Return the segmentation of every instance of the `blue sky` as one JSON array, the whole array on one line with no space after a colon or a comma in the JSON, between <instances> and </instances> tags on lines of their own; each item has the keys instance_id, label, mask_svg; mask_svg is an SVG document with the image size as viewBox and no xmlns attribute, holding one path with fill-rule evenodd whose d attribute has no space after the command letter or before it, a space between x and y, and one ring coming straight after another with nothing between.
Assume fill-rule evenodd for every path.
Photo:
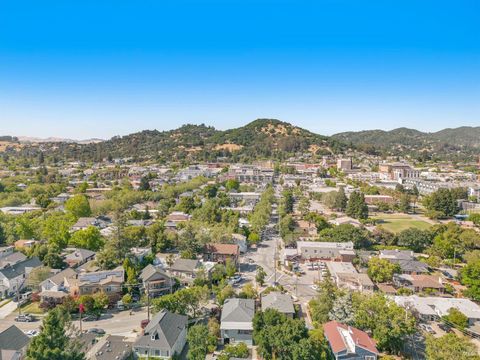
<instances>
[{"instance_id":1,"label":"blue sky","mask_svg":"<svg viewBox=\"0 0 480 360\"><path fill-rule=\"evenodd\" d=\"M171 129L185 123L204 123L223 129L240 126L260 117L278 118L323 134L374 128L390 129L403 126L432 131L447 127L480 124L480 1L381 0L353 1L341 0L294 1L280 0L239 0L73 1L26 1L0 1L0 134L81 138L98 137L107 138L144 129Z\"/></svg>"}]
</instances>

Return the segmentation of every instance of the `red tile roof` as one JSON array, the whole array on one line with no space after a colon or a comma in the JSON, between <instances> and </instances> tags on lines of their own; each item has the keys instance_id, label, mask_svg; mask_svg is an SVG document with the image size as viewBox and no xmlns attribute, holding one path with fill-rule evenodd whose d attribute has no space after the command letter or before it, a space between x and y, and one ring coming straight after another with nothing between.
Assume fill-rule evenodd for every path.
<instances>
[{"instance_id":1,"label":"red tile roof","mask_svg":"<svg viewBox=\"0 0 480 360\"><path fill-rule=\"evenodd\" d=\"M235 244L215 244L211 243L213 244L207 244L205 250L206 252L219 254L226 255L230 255L237 256L239 253L239 246Z\"/></svg>"},{"instance_id":2,"label":"red tile roof","mask_svg":"<svg viewBox=\"0 0 480 360\"><path fill-rule=\"evenodd\" d=\"M349 333L356 346L360 347L369 351L376 354L380 354L376 348L376 344L374 340L370 338L368 334L356 328L345 325L336 321L331 321L323 324L324 333L327 338L331 348L334 353L337 353L348 349L346 342L344 338L339 329L343 329L349 331Z\"/></svg>"}]
</instances>

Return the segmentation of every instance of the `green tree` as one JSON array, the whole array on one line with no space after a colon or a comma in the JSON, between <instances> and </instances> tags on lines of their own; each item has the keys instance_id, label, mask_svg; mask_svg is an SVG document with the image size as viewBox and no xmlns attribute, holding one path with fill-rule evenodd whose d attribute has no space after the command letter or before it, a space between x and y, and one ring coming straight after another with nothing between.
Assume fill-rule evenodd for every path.
<instances>
[{"instance_id":1,"label":"green tree","mask_svg":"<svg viewBox=\"0 0 480 360\"><path fill-rule=\"evenodd\" d=\"M355 326L363 330L371 332L377 343L377 346L380 351L388 351L394 353L398 353L403 349L406 337L412 334L416 331L415 320L412 314L408 314L405 309L397 305L380 294L376 294L368 296L358 294L354 302L355 314Z\"/></svg>"},{"instance_id":2,"label":"green tree","mask_svg":"<svg viewBox=\"0 0 480 360\"><path fill-rule=\"evenodd\" d=\"M470 298L476 301L480 301L480 258L474 258L468 262L466 266L461 269L460 273L460 277L462 284L467 286L467 290L463 293Z\"/></svg>"},{"instance_id":3,"label":"green tree","mask_svg":"<svg viewBox=\"0 0 480 360\"><path fill-rule=\"evenodd\" d=\"M369 278L378 283L389 282L393 280L393 274L400 273L401 269L399 264L392 263L385 259L381 259L377 257L374 257L369 260L368 265L368 271L367 271Z\"/></svg>"},{"instance_id":4,"label":"green tree","mask_svg":"<svg viewBox=\"0 0 480 360\"><path fill-rule=\"evenodd\" d=\"M149 177L148 176L144 176L140 179L139 190L142 191L147 191L151 190L149 181L150 181Z\"/></svg>"},{"instance_id":5,"label":"green tree","mask_svg":"<svg viewBox=\"0 0 480 360\"><path fill-rule=\"evenodd\" d=\"M345 191L343 186L339 188L339 189L335 196L333 205L334 209L338 210L339 211L345 211L347 207L348 202L348 198L346 196Z\"/></svg>"},{"instance_id":6,"label":"green tree","mask_svg":"<svg viewBox=\"0 0 480 360\"><path fill-rule=\"evenodd\" d=\"M368 219L368 209L363 193L358 191L354 191L350 196L347 206L346 210L346 214L351 217L358 219Z\"/></svg>"},{"instance_id":7,"label":"green tree","mask_svg":"<svg viewBox=\"0 0 480 360\"><path fill-rule=\"evenodd\" d=\"M70 322L65 312L60 306L50 311L44 319L38 336L32 338L27 350L27 360L84 360L85 356L80 350L80 345L69 337L70 327Z\"/></svg>"},{"instance_id":8,"label":"green tree","mask_svg":"<svg viewBox=\"0 0 480 360\"><path fill-rule=\"evenodd\" d=\"M64 206L65 210L72 214L77 218L83 217L87 217L91 215L91 210L89 202L86 196L81 194L77 194L71 198L66 201Z\"/></svg>"},{"instance_id":9,"label":"green tree","mask_svg":"<svg viewBox=\"0 0 480 360\"><path fill-rule=\"evenodd\" d=\"M469 323L468 321L468 317L459 310L456 308L450 308L447 315L443 316L443 319L448 322L452 324L456 327L462 330L463 330L467 327Z\"/></svg>"},{"instance_id":10,"label":"green tree","mask_svg":"<svg viewBox=\"0 0 480 360\"><path fill-rule=\"evenodd\" d=\"M432 241L432 235L430 231L426 230L422 230L415 228L410 228L400 232L397 236L397 244L400 246L406 247L416 252L421 252L431 245Z\"/></svg>"},{"instance_id":11,"label":"green tree","mask_svg":"<svg viewBox=\"0 0 480 360\"><path fill-rule=\"evenodd\" d=\"M319 241L330 242L347 242L352 241L356 249L366 248L370 245L370 241L369 234L366 230L358 228L350 224L342 224L332 228L328 228L320 231L318 237Z\"/></svg>"},{"instance_id":12,"label":"green tree","mask_svg":"<svg viewBox=\"0 0 480 360\"><path fill-rule=\"evenodd\" d=\"M79 230L73 233L69 241L70 245L77 247L94 251L97 251L104 246L104 241L99 229L93 226L89 226L85 229Z\"/></svg>"},{"instance_id":13,"label":"green tree","mask_svg":"<svg viewBox=\"0 0 480 360\"><path fill-rule=\"evenodd\" d=\"M230 191L237 190L239 189L240 185L240 184L237 180L233 179L230 179L225 182L225 186L226 190L230 192Z\"/></svg>"},{"instance_id":14,"label":"green tree","mask_svg":"<svg viewBox=\"0 0 480 360\"><path fill-rule=\"evenodd\" d=\"M403 193L400 197L399 203L398 206L399 211L404 212L402 213L407 213L410 211L411 207L411 196L407 193Z\"/></svg>"},{"instance_id":15,"label":"green tree","mask_svg":"<svg viewBox=\"0 0 480 360\"><path fill-rule=\"evenodd\" d=\"M319 283L318 295L309 302L309 306L310 312L313 322L316 327L319 327L330 320L330 313L338 296L338 290L335 286L330 277L331 276L326 276L323 281Z\"/></svg>"},{"instance_id":16,"label":"green tree","mask_svg":"<svg viewBox=\"0 0 480 360\"><path fill-rule=\"evenodd\" d=\"M454 359L461 360L476 360L480 359L479 355L478 355L476 346L465 337L459 337L453 333L449 333L439 338L436 338L430 335L426 337L426 360L450 360Z\"/></svg>"},{"instance_id":17,"label":"green tree","mask_svg":"<svg viewBox=\"0 0 480 360\"><path fill-rule=\"evenodd\" d=\"M43 266L42 266L32 269L32 270L28 275L26 280L26 284L27 286L35 291L39 289L40 283L47 279L52 275L51 268Z\"/></svg>"},{"instance_id":18,"label":"green tree","mask_svg":"<svg viewBox=\"0 0 480 360\"><path fill-rule=\"evenodd\" d=\"M334 303L330 312L329 311L329 316L330 320L334 320L347 325L353 325L354 321L354 312L352 298L352 294L349 292L347 292L343 295L337 297Z\"/></svg>"},{"instance_id":19,"label":"green tree","mask_svg":"<svg viewBox=\"0 0 480 360\"><path fill-rule=\"evenodd\" d=\"M443 217L450 217L456 214L458 210L457 200L454 193L449 189L445 188L441 188L436 191L428 196L424 197L423 204L427 209L431 211L435 211L441 213Z\"/></svg>"},{"instance_id":20,"label":"green tree","mask_svg":"<svg viewBox=\"0 0 480 360\"><path fill-rule=\"evenodd\" d=\"M239 358L248 358L249 354L248 346L244 343L239 343L235 345L228 344L230 345L226 345L224 349L218 358L218 360L229 360L232 358L238 359Z\"/></svg>"},{"instance_id":21,"label":"green tree","mask_svg":"<svg viewBox=\"0 0 480 360\"><path fill-rule=\"evenodd\" d=\"M215 349L216 345L217 339L209 333L207 326L203 325L195 325L188 329L187 338L189 347L187 356L188 360L204 360L207 354Z\"/></svg>"},{"instance_id":22,"label":"green tree","mask_svg":"<svg viewBox=\"0 0 480 360\"><path fill-rule=\"evenodd\" d=\"M257 283L261 286L265 285L264 284L265 278L267 274L266 273L262 266L257 266L256 274L255 279Z\"/></svg>"}]
</instances>

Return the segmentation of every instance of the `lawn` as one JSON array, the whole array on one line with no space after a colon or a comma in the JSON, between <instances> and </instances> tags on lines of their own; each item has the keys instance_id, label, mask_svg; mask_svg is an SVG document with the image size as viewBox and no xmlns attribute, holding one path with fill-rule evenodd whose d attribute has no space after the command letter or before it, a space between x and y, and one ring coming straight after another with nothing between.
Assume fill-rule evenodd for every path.
<instances>
[{"instance_id":1,"label":"lawn","mask_svg":"<svg viewBox=\"0 0 480 360\"><path fill-rule=\"evenodd\" d=\"M32 314L36 315L43 314L44 312L39 306L40 303L38 302L31 302L26 305L21 307L21 312L24 313Z\"/></svg>"},{"instance_id":2,"label":"lawn","mask_svg":"<svg viewBox=\"0 0 480 360\"><path fill-rule=\"evenodd\" d=\"M380 214L379 216L375 216L375 219L380 220L377 224L386 230L394 233L398 233L406 229L411 228L417 228L421 230L425 230L431 227L431 224L425 221L419 220L410 216L406 214Z\"/></svg>"}]
</instances>

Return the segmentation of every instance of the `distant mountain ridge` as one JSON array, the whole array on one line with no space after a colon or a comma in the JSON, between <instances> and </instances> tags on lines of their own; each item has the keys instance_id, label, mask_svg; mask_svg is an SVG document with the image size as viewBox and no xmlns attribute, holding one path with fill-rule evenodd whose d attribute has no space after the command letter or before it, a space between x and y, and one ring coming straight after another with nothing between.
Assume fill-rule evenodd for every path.
<instances>
[{"instance_id":1,"label":"distant mountain ridge","mask_svg":"<svg viewBox=\"0 0 480 360\"><path fill-rule=\"evenodd\" d=\"M99 161L106 158L135 157L140 158L154 158L160 161L214 161L220 158L227 158L233 161L249 161L262 158L286 159L295 154L306 153L317 155L339 154L348 149L352 149L371 154L384 155L408 155L419 158L429 158L433 157L454 159L471 158L480 154L480 127L461 127L429 133L407 128L400 128L388 131L380 130L372 130L339 133L332 136L324 136L276 119L258 119L241 127L222 131L203 124L198 125L188 124L170 131L146 130L123 136L117 136L108 140L92 139L81 142L67 139L50 138L46 139L26 138L13 138L21 143L21 149L4 145L4 151L29 158L41 152L56 158L90 161Z\"/></svg>"},{"instance_id":2,"label":"distant mountain ridge","mask_svg":"<svg viewBox=\"0 0 480 360\"><path fill-rule=\"evenodd\" d=\"M44 138L34 137L23 136L19 136L15 138L21 143L50 143L59 142L72 143L85 144L96 143L100 142L105 141L104 139L94 138L82 140L77 140L65 138L53 137Z\"/></svg>"},{"instance_id":3,"label":"distant mountain ridge","mask_svg":"<svg viewBox=\"0 0 480 360\"><path fill-rule=\"evenodd\" d=\"M389 152L400 152L398 153L408 152L412 153L422 151L435 155L450 153L455 153L476 154L480 153L480 127L465 127L449 128L434 132L422 132L417 130L406 128L398 128L390 131L378 130L370 130L355 132L344 132L333 135L332 137L337 140L363 149L373 148Z\"/></svg>"}]
</instances>

